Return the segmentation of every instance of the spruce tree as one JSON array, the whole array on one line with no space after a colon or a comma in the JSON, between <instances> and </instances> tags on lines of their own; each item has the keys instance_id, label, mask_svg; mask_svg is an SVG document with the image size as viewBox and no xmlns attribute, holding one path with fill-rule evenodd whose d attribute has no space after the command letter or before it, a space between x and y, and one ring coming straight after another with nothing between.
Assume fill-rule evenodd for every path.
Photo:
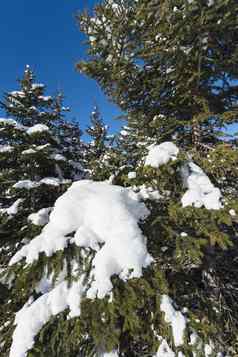
<instances>
[{"instance_id":1,"label":"spruce tree","mask_svg":"<svg viewBox=\"0 0 238 357\"><path fill-rule=\"evenodd\" d=\"M236 98L237 58L236 54L237 6L235 1L201 1L107 0L96 7L94 17L85 14L80 18L82 30L89 36L89 60L79 65L80 70L97 80L105 91L128 115L128 132L134 132L127 142L135 144L136 159L132 163L133 176L128 164L128 177L123 170L115 183L120 186L90 181L78 182L58 200L49 225L27 245L15 254L7 270L16 275L11 285L20 310L15 325L10 323L7 338L13 333L12 351L22 343L22 325L30 335L30 342L22 347L27 356L108 356L107 352L119 357L168 356L237 356L237 337L237 232L237 148L224 144L219 132L224 125L236 121ZM142 240L149 254L147 262L142 259L140 272L121 270L128 253L142 253L144 248L136 240L141 231L146 238ZM95 268L104 267L110 278L105 293L93 289L97 283ZM132 238L127 248L117 261L113 259L128 236ZM107 256L108 241L116 231L120 233ZM11 344L8 339L3 350L6 356ZM138 218L139 226L135 226L131 213ZM149 144L140 150L141 139ZM118 193L116 202L108 193ZM97 195L102 188L107 192L105 196ZM55 217L62 211L62 222ZM127 216L122 215L121 207L127 210ZM131 160L124 154L126 164Z\"/></svg>"},{"instance_id":2,"label":"spruce tree","mask_svg":"<svg viewBox=\"0 0 238 357\"><path fill-rule=\"evenodd\" d=\"M86 133L89 135L90 139L86 152L86 156L85 158L86 162L85 164L88 170L89 176L90 177L97 180L102 180L108 178L112 172L112 168L114 164L114 156L115 156L113 143L114 141L114 135L109 135L108 131L109 129L107 125L105 125L102 118L98 107L96 106L92 110L90 117L90 124L86 130Z\"/></svg>"},{"instance_id":3,"label":"spruce tree","mask_svg":"<svg viewBox=\"0 0 238 357\"><path fill-rule=\"evenodd\" d=\"M235 314L237 307L236 280L233 275L237 268L235 257L237 253L237 148L224 142L224 127L237 122L237 20L238 6L236 1L135 1L104 1L95 8L94 16L83 14L79 19L82 31L88 36L89 52L89 60L78 63L78 69L98 81L105 93L127 114L129 131L138 133L129 137L134 145L133 154L143 158L137 147L141 137L158 144L171 139L183 150L179 169L176 162L172 163L171 169L162 167L156 170L147 168L137 163L131 184L139 186L146 184L158 189L165 199L153 204L151 223L145 226L148 242L161 267L159 271L165 273L165 280L169 293L180 306L187 306L193 315L204 315L200 327L205 340L210 332L215 333L217 342L223 344L224 352L229 350L232 355L237 353L237 341L234 333L237 329L237 320ZM192 170L190 166L191 160L203 168L215 186L220 188L223 195L223 209L218 212L204 208L178 207L177 198L184 192L186 177ZM161 237L156 249L157 231ZM132 157L128 149L128 161ZM233 311L230 316L226 311ZM172 176L174 181L169 184ZM217 304L218 299L220 304L218 309Z\"/></svg>"},{"instance_id":4,"label":"spruce tree","mask_svg":"<svg viewBox=\"0 0 238 357\"><path fill-rule=\"evenodd\" d=\"M7 264L17 249L27 243L31 238L35 236L48 221L49 214L55 201L67 188L75 178L81 178L83 174L82 161L82 151L80 138L81 132L77 124L71 123L65 119L63 113L67 108L63 107L61 94L54 97L44 95L45 85L34 81L35 77L29 66L26 66L23 78L19 80L20 90L6 93L1 104L6 113L7 118L0 118L0 160L1 164L0 185L0 243L1 251L0 258L2 281L1 291L5 293L5 301L1 309L1 325L8 320L15 308L15 297L11 295L11 284L7 283L6 270ZM1 333L3 337L5 331Z\"/></svg>"}]
</instances>

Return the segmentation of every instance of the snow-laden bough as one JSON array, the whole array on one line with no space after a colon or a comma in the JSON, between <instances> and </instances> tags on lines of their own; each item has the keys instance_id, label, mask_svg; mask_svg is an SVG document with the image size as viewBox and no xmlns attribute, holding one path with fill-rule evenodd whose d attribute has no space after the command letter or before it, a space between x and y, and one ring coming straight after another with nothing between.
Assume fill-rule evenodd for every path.
<instances>
[{"instance_id":1,"label":"snow-laden bough","mask_svg":"<svg viewBox=\"0 0 238 357\"><path fill-rule=\"evenodd\" d=\"M10 265L14 264L25 258L27 263L29 264L38 259L40 253L45 253L48 257L58 250L62 250L69 244L75 243L78 246L92 249L96 251L92 264L93 265L92 274L93 280L90 288L87 293L88 298L92 298L96 297L102 298L111 291L112 287L111 279L112 275L117 274L124 280L142 275L142 269L147 266L152 262L152 258L149 254L146 247L146 239L143 235L138 225L139 221L144 219L148 216L149 212L144 203L140 202L137 194L127 189L117 186L111 185L105 182L95 182L88 180L84 180L73 183L71 187L56 201L55 206L50 216L49 223L43 228L42 233L18 251L10 261ZM68 236L74 231L73 237Z\"/></svg>"}]
</instances>

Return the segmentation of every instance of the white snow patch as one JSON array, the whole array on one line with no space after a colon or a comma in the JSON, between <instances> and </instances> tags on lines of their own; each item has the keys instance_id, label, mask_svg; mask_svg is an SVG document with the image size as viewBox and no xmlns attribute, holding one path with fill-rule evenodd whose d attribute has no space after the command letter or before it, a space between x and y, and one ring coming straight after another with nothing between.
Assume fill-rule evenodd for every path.
<instances>
[{"instance_id":1,"label":"white snow patch","mask_svg":"<svg viewBox=\"0 0 238 357\"><path fill-rule=\"evenodd\" d=\"M163 339L161 344L160 345L156 355L154 356L157 357L175 357L175 354L169 346L166 340Z\"/></svg>"},{"instance_id":2,"label":"white snow patch","mask_svg":"<svg viewBox=\"0 0 238 357\"><path fill-rule=\"evenodd\" d=\"M8 145L0 145L0 153L12 152L14 149L12 146Z\"/></svg>"},{"instance_id":3,"label":"white snow patch","mask_svg":"<svg viewBox=\"0 0 238 357\"><path fill-rule=\"evenodd\" d=\"M189 188L188 189L183 196L181 200L183 208L184 207L193 205L198 208L204 206L208 209L213 209L217 210L222 208L222 204L220 200L222 195L219 188L217 188L213 185L208 177L201 168L192 162L190 162L182 168L182 174L184 181L185 186Z\"/></svg>"},{"instance_id":4,"label":"white snow patch","mask_svg":"<svg viewBox=\"0 0 238 357\"><path fill-rule=\"evenodd\" d=\"M44 101L48 101L52 99L52 97L50 96L44 96L42 95L38 97L40 99Z\"/></svg>"},{"instance_id":5,"label":"white snow patch","mask_svg":"<svg viewBox=\"0 0 238 357\"><path fill-rule=\"evenodd\" d=\"M164 142L164 143L157 145L153 144L149 146L149 152L145 159L145 165L157 168L162 165L168 163L170 159L174 160L176 159L179 152L178 148L174 143L170 142Z\"/></svg>"},{"instance_id":6,"label":"white snow patch","mask_svg":"<svg viewBox=\"0 0 238 357\"><path fill-rule=\"evenodd\" d=\"M146 218L149 212L144 203L140 202L136 193L122 187L111 185L105 182L95 182L88 180L83 180L74 183L56 202L53 210L50 216L50 221L43 229L41 234L32 240L29 244L24 246L13 257L10 262L10 266L25 257L27 263L31 263L38 258L40 252L44 252L47 256L51 256L55 251L64 249L69 242L82 247L89 247L96 251L92 264L93 265L92 274L93 281L91 287L87 293L88 298L102 298L112 290L112 284L110 279L113 274L119 275L122 279L126 280L133 277L140 277L142 274L142 268L147 266L152 262L152 258L148 253L146 246L146 240L137 224L139 220ZM73 238L66 236L75 231Z\"/></svg>"},{"instance_id":7,"label":"white snow patch","mask_svg":"<svg viewBox=\"0 0 238 357\"><path fill-rule=\"evenodd\" d=\"M47 208L40 209L37 213L33 213L28 216L28 220L35 225L38 225L43 226L49 222L49 215L52 209L51 207Z\"/></svg>"},{"instance_id":8,"label":"white snow patch","mask_svg":"<svg viewBox=\"0 0 238 357\"><path fill-rule=\"evenodd\" d=\"M162 296L160 308L165 314L165 321L170 324L171 324L174 342L175 346L179 346L183 344L184 331L186 327L186 319L180 311L175 310L175 309L172 304L172 300L166 295L162 295Z\"/></svg>"},{"instance_id":9,"label":"white snow patch","mask_svg":"<svg viewBox=\"0 0 238 357\"><path fill-rule=\"evenodd\" d=\"M152 187L147 187L146 185L142 185L140 186L136 186L132 189L134 189L138 191L137 194L139 199L142 200L152 200L156 201L160 199L162 197L158 190L156 190ZM138 190L139 188L139 192Z\"/></svg>"},{"instance_id":10,"label":"white snow patch","mask_svg":"<svg viewBox=\"0 0 238 357\"><path fill-rule=\"evenodd\" d=\"M54 186L58 186L61 184L66 184L71 183L71 180L63 179L61 180L55 177L47 177L40 180L40 181L22 180L19 181L13 185L13 188L20 189L24 188L30 190L30 189L38 187L43 184Z\"/></svg>"},{"instance_id":11,"label":"white snow patch","mask_svg":"<svg viewBox=\"0 0 238 357\"><path fill-rule=\"evenodd\" d=\"M69 317L71 318L80 315L80 302L83 292L82 277L80 281L72 283L70 288L65 280L48 293L44 294L32 303L26 304L20 311L16 313L15 321L16 327L13 334L12 342L9 357L27 357L27 351L33 347L34 343L34 338L40 330L44 324L48 322L52 316L56 315L69 307Z\"/></svg>"},{"instance_id":12,"label":"white snow patch","mask_svg":"<svg viewBox=\"0 0 238 357\"><path fill-rule=\"evenodd\" d=\"M135 179L136 177L136 172L133 171L128 173L128 178L131 179Z\"/></svg>"},{"instance_id":13,"label":"white snow patch","mask_svg":"<svg viewBox=\"0 0 238 357\"><path fill-rule=\"evenodd\" d=\"M49 127L44 124L37 124L31 127L26 130L27 134L31 135L32 134L36 133L37 132L42 132L49 131Z\"/></svg>"},{"instance_id":14,"label":"white snow patch","mask_svg":"<svg viewBox=\"0 0 238 357\"><path fill-rule=\"evenodd\" d=\"M112 351L110 352L105 352L100 355L100 357L119 357L118 352L116 351Z\"/></svg>"},{"instance_id":15,"label":"white snow patch","mask_svg":"<svg viewBox=\"0 0 238 357\"><path fill-rule=\"evenodd\" d=\"M57 178L53 177L47 177L42 179L41 178L40 183L43 184L55 186L59 186L61 182L61 180Z\"/></svg>"},{"instance_id":16,"label":"white snow patch","mask_svg":"<svg viewBox=\"0 0 238 357\"><path fill-rule=\"evenodd\" d=\"M23 199L18 199L8 208L4 208L0 209L0 213L7 213L9 215L13 215L17 214L19 206L23 201Z\"/></svg>"},{"instance_id":17,"label":"white snow patch","mask_svg":"<svg viewBox=\"0 0 238 357\"><path fill-rule=\"evenodd\" d=\"M18 123L13 119L9 118L0 118L0 125L3 124L1 125L5 125L14 126L16 129L21 130L25 130L26 128L26 127Z\"/></svg>"},{"instance_id":18,"label":"white snow patch","mask_svg":"<svg viewBox=\"0 0 238 357\"><path fill-rule=\"evenodd\" d=\"M30 189L41 186L39 182L35 182L30 180L21 180L19 181L13 185L13 188L20 189Z\"/></svg>"},{"instance_id":19,"label":"white snow patch","mask_svg":"<svg viewBox=\"0 0 238 357\"><path fill-rule=\"evenodd\" d=\"M232 216L236 216L236 211L234 209L230 209L229 212L230 215Z\"/></svg>"},{"instance_id":20,"label":"white snow patch","mask_svg":"<svg viewBox=\"0 0 238 357\"><path fill-rule=\"evenodd\" d=\"M40 83L34 83L33 82L32 87L33 90L39 88L43 88L46 86L44 84Z\"/></svg>"},{"instance_id":21,"label":"white snow patch","mask_svg":"<svg viewBox=\"0 0 238 357\"><path fill-rule=\"evenodd\" d=\"M21 91L13 91L9 93L11 94L10 95L14 96L25 97L25 93Z\"/></svg>"},{"instance_id":22,"label":"white snow patch","mask_svg":"<svg viewBox=\"0 0 238 357\"><path fill-rule=\"evenodd\" d=\"M66 161L66 160L65 156L64 156L60 154L53 154L52 153L51 158L57 161Z\"/></svg>"},{"instance_id":23,"label":"white snow patch","mask_svg":"<svg viewBox=\"0 0 238 357\"><path fill-rule=\"evenodd\" d=\"M32 148L22 151L23 156L24 155L27 155L36 153L37 152L33 149Z\"/></svg>"}]
</instances>

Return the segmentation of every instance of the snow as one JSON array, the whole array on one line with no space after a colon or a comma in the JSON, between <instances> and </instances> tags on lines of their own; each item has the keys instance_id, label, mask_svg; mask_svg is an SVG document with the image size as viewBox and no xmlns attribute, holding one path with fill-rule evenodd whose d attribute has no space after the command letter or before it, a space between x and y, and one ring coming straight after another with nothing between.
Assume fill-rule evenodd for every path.
<instances>
[{"instance_id":1,"label":"snow","mask_svg":"<svg viewBox=\"0 0 238 357\"><path fill-rule=\"evenodd\" d=\"M33 213L28 216L28 220L35 225L43 226L49 222L49 215L52 209L51 207L47 208L43 208L36 213Z\"/></svg>"},{"instance_id":2,"label":"snow","mask_svg":"<svg viewBox=\"0 0 238 357\"><path fill-rule=\"evenodd\" d=\"M13 126L17 129L20 130L25 130L26 128L26 127L18 123L13 119L9 118L0 118L0 124Z\"/></svg>"},{"instance_id":3,"label":"snow","mask_svg":"<svg viewBox=\"0 0 238 357\"><path fill-rule=\"evenodd\" d=\"M14 149L12 146L8 145L0 145L0 153L12 152Z\"/></svg>"},{"instance_id":4,"label":"snow","mask_svg":"<svg viewBox=\"0 0 238 357\"><path fill-rule=\"evenodd\" d=\"M21 180L19 181L13 185L13 188L20 189L28 189L28 190L33 188L41 186L39 182L35 182L30 180Z\"/></svg>"},{"instance_id":5,"label":"snow","mask_svg":"<svg viewBox=\"0 0 238 357\"><path fill-rule=\"evenodd\" d=\"M142 269L150 264L153 259L149 254L146 247L146 240L141 231L137 223L148 216L149 212L144 203L139 201L137 194L127 189L104 182L95 182L88 180L82 180L72 184L70 188L56 201L55 206L50 216L50 221L43 229L40 235L35 238L28 244L21 248L13 257L10 262L10 266L25 258L28 265L38 258L40 252L44 252L47 256L51 256L55 251L64 249L70 241L81 247L90 248L96 251L92 264L93 267L91 276L93 280L90 288L87 292L87 298L102 298L112 290L111 276L115 274L119 275L121 279L126 280L130 278L142 276ZM69 234L75 232L74 236L70 239Z\"/></svg>"},{"instance_id":6,"label":"snow","mask_svg":"<svg viewBox=\"0 0 238 357\"><path fill-rule=\"evenodd\" d=\"M214 0L208 0L207 3L208 7L210 7L214 5Z\"/></svg>"},{"instance_id":7,"label":"snow","mask_svg":"<svg viewBox=\"0 0 238 357\"><path fill-rule=\"evenodd\" d=\"M144 184L145 185L135 186L135 190L140 190L137 193L138 198L141 200L153 200L157 201L157 200L161 199L162 196L160 194L158 190L156 190L152 187L148 187Z\"/></svg>"},{"instance_id":8,"label":"snow","mask_svg":"<svg viewBox=\"0 0 238 357\"><path fill-rule=\"evenodd\" d=\"M118 353L116 352L118 351L113 351L109 352L103 353L99 356L102 357L119 357Z\"/></svg>"},{"instance_id":9,"label":"snow","mask_svg":"<svg viewBox=\"0 0 238 357\"><path fill-rule=\"evenodd\" d=\"M134 172L129 172L128 174L128 178L131 179L135 179L136 177L136 172L132 171Z\"/></svg>"},{"instance_id":10,"label":"snow","mask_svg":"<svg viewBox=\"0 0 238 357\"><path fill-rule=\"evenodd\" d=\"M36 301L27 303L21 310L16 313L15 321L16 327L13 334L12 342L9 357L27 357L27 351L33 347L34 343L34 338L45 323L49 321L51 317L63 311L68 307L70 311L68 317L72 318L80 315L80 300L83 293L82 277L80 281L72 283L71 287L68 287L68 283L64 281L57 285L54 289L38 298Z\"/></svg>"},{"instance_id":11,"label":"snow","mask_svg":"<svg viewBox=\"0 0 238 357\"><path fill-rule=\"evenodd\" d=\"M40 132L49 131L49 127L44 124L37 124L31 127L26 130L27 134L31 135L32 134L37 133L35 132Z\"/></svg>"},{"instance_id":12,"label":"snow","mask_svg":"<svg viewBox=\"0 0 238 357\"><path fill-rule=\"evenodd\" d=\"M230 209L229 212L230 215L232 216L236 216L236 211L234 209Z\"/></svg>"},{"instance_id":13,"label":"snow","mask_svg":"<svg viewBox=\"0 0 238 357\"><path fill-rule=\"evenodd\" d=\"M157 357L175 357L175 354L169 346L166 341L166 340L163 339L161 344L160 345L156 355L154 356Z\"/></svg>"},{"instance_id":14,"label":"snow","mask_svg":"<svg viewBox=\"0 0 238 357\"><path fill-rule=\"evenodd\" d=\"M48 101L52 99L52 97L50 96L44 96L42 95L38 97L40 99L44 101Z\"/></svg>"},{"instance_id":15,"label":"snow","mask_svg":"<svg viewBox=\"0 0 238 357\"><path fill-rule=\"evenodd\" d=\"M52 153L51 158L57 161L66 161L66 160L65 156L64 156L60 154L53 154Z\"/></svg>"},{"instance_id":16,"label":"snow","mask_svg":"<svg viewBox=\"0 0 238 357\"><path fill-rule=\"evenodd\" d=\"M149 152L145 159L145 165L157 168L162 165L168 163L170 159L174 160L176 159L179 152L179 150L175 144L171 142L164 142L164 143L157 145L153 144L149 146Z\"/></svg>"},{"instance_id":17,"label":"snow","mask_svg":"<svg viewBox=\"0 0 238 357\"><path fill-rule=\"evenodd\" d=\"M162 296L160 308L165 314L165 321L170 324L171 324L174 342L174 345L177 347L183 344L184 331L186 327L186 319L180 311L175 310L175 309L172 304L172 300L166 295L162 295Z\"/></svg>"},{"instance_id":18,"label":"snow","mask_svg":"<svg viewBox=\"0 0 238 357\"><path fill-rule=\"evenodd\" d=\"M0 213L7 213L9 215L13 215L17 214L19 206L23 201L23 199L18 199L8 208L4 208L0 209Z\"/></svg>"},{"instance_id":19,"label":"snow","mask_svg":"<svg viewBox=\"0 0 238 357\"><path fill-rule=\"evenodd\" d=\"M22 151L23 156L24 155L27 155L36 153L36 151L35 150L30 148L31 149L29 149Z\"/></svg>"},{"instance_id":20,"label":"snow","mask_svg":"<svg viewBox=\"0 0 238 357\"><path fill-rule=\"evenodd\" d=\"M46 86L44 84L38 83L34 83L33 82L32 87L33 90L39 88L43 88Z\"/></svg>"},{"instance_id":21,"label":"snow","mask_svg":"<svg viewBox=\"0 0 238 357\"><path fill-rule=\"evenodd\" d=\"M24 97L25 95L25 93L21 91L14 91L10 92L10 95L15 96Z\"/></svg>"},{"instance_id":22,"label":"snow","mask_svg":"<svg viewBox=\"0 0 238 357\"><path fill-rule=\"evenodd\" d=\"M212 209L217 210L222 208L222 204L220 200L221 198L221 194L220 190L213 185L208 177L201 168L192 162L190 162L185 166L183 167L182 171L182 175L185 185L188 189L183 196L181 200L183 208L185 207L193 205L198 208L204 206L208 209Z\"/></svg>"},{"instance_id":23,"label":"snow","mask_svg":"<svg viewBox=\"0 0 238 357\"><path fill-rule=\"evenodd\" d=\"M61 180L55 177L47 177L40 180L41 181L22 180L19 181L13 185L13 188L20 189L26 189L30 190L30 189L38 187L43 184L54 186L58 186L61 184L67 184L71 183L71 181L66 179Z\"/></svg>"},{"instance_id":24,"label":"snow","mask_svg":"<svg viewBox=\"0 0 238 357\"><path fill-rule=\"evenodd\" d=\"M121 130L120 133L121 136L128 136L129 132L128 134L128 131L124 130Z\"/></svg>"},{"instance_id":25,"label":"snow","mask_svg":"<svg viewBox=\"0 0 238 357\"><path fill-rule=\"evenodd\" d=\"M62 181L61 182L58 178L52 177L47 177L42 179L41 178L40 183L43 184L55 186L59 186Z\"/></svg>"}]
</instances>

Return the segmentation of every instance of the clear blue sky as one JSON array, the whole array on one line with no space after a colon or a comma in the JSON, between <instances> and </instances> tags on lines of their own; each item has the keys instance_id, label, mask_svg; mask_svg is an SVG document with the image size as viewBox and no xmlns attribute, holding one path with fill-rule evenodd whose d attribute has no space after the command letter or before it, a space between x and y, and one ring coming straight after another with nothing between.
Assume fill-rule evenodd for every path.
<instances>
[{"instance_id":1,"label":"clear blue sky","mask_svg":"<svg viewBox=\"0 0 238 357\"><path fill-rule=\"evenodd\" d=\"M1 76L0 77L0 97L2 98L3 92L8 91L15 90L17 86L16 79L22 76L25 65L29 64L33 69L37 75L37 80L42 83L46 84L48 88L48 94L55 94L57 89L63 89L65 96L65 105L69 105L72 109L71 116L79 121L82 128L85 128L89 122L89 116L95 101L97 102L105 122L110 125L112 131L118 130L122 122L112 119L120 114L119 110L107 100L98 87L97 83L79 74L75 69L75 64L86 55L86 49L83 43L84 39L78 28L75 18L76 13L86 8L92 9L97 0L43 0L39 1L27 0L8 0L1 3L0 24L0 48L1 52L0 59ZM233 131L238 129L237 125L233 125ZM0 111L0 116L5 114Z\"/></svg>"},{"instance_id":2,"label":"clear blue sky","mask_svg":"<svg viewBox=\"0 0 238 357\"><path fill-rule=\"evenodd\" d=\"M83 36L80 32L75 18L75 14L85 8L92 9L96 1L92 0L43 0L39 1L25 0L8 1L1 2L0 25L0 66L1 70L0 83L0 98L4 92L17 89L16 79L22 76L25 65L29 64L35 72L37 76L37 81L46 84L48 94L55 94L57 88L63 89L65 96L65 105L69 105L72 111L71 116L77 119L83 128L88 124L89 116L95 101L97 102L101 111L105 122L110 125L112 131L116 131L120 126L122 122L111 119L121 114L117 108L109 102L102 93L95 82L80 74L75 69L75 63L79 61L86 53ZM0 112L0 117L5 113Z\"/></svg>"}]
</instances>

